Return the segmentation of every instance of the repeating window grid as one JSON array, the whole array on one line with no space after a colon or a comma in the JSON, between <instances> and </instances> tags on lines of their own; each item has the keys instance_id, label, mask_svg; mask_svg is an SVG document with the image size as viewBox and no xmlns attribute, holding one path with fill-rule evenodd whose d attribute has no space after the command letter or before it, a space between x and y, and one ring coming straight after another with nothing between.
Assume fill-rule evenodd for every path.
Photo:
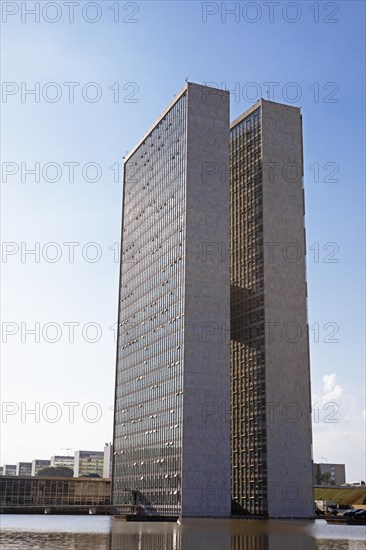
<instances>
[{"instance_id":1,"label":"repeating window grid","mask_svg":"<svg viewBox=\"0 0 366 550\"><path fill-rule=\"evenodd\" d=\"M184 314L183 305L185 230L184 226L185 208L186 97L182 96L125 164L124 210L121 282L121 296L118 347L118 364L115 429L115 483L114 494L121 505L132 497L125 489L142 492L145 500L160 512L180 512L180 471L182 427L182 367Z\"/></svg>"},{"instance_id":2,"label":"repeating window grid","mask_svg":"<svg viewBox=\"0 0 366 550\"><path fill-rule=\"evenodd\" d=\"M232 287L231 310L231 354L232 374L231 378L232 412L232 432L233 436L232 449L232 485L233 497L239 505L252 513L266 514L266 484L265 435L264 320L263 267L262 178L261 149L261 114L259 108L231 130L231 281Z\"/></svg>"},{"instance_id":3,"label":"repeating window grid","mask_svg":"<svg viewBox=\"0 0 366 550\"><path fill-rule=\"evenodd\" d=\"M97 505L102 506L110 504L110 483L103 480L53 479L32 478L27 480L18 478L10 480L0 479L0 504L4 507L53 506L57 507L78 506L86 506Z\"/></svg>"}]
</instances>

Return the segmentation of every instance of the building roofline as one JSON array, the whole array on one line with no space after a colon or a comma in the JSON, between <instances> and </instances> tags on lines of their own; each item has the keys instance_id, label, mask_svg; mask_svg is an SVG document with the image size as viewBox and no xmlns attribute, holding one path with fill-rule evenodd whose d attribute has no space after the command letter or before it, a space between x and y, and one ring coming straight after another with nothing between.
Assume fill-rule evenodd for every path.
<instances>
[{"instance_id":1,"label":"building roofline","mask_svg":"<svg viewBox=\"0 0 366 550\"><path fill-rule=\"evenodd\" d=\"M211 87L191 82L187 82L179 92L174 97L160 115L144 134L137 143L128 153L124 158L125 163L136 151L149 136L155 128L172 108L175 104L187 91L190 86L198 86L210 88ZM301 108L292 105L288 105L283 103L266 100L263 98L260 99L230 123L230 130L246 118L253 112L265 103L270 103L287 107L301 110Z\"/></svg>"},{"instance_id":2,"label":"building roofline","mask_svg":"<svg viewBox=\"0 0 366 550\"><path fill-rule=\"evenodd\" d=\"M52 476L37 476L39 475L33 476L10 476L0 475L0 478L15 480L23 479L28 480L45 480L68 481L74 481L72 482L83 481L110 482L110 478L83 477L74 477Z\"/></svg>"},{"instance_id":3,"label":"building roofline","mask_svg":"<svg viewBox=\"0 0 366 550\"><path fill-rule=\"evenodd\" d=\"M223 93L229 93L229 91L211 87L205 85L192 82L186 82L182 89L177 93L168 105L161 114L150 127L143 136L138 142L128 153L124 158L125 163L136 151L141 145L149 136L155 128L172 108L183 95L188 91L189 87L195 86L203 88L212 89L217 90Z\"/></svg>"},{"instance_id":4,"label":"building roofline","mask_svg":"<svg viewBox=\"0 0 366 550\"><path fill-rule=\"evenodd\" d=\"M248 117L248 116L262 105L262 98L258 100L257 101L257 102L245 111L230 123L230 130L238 124L243 120Z\"/></svg>"},{"instance_id":5,"label":"building roofline","mask_svg":"<svg viewBox=\"0 0 366 550\"><path fill-rule=\"evenodd\" d=\"M184 86L174 97L168 105L157 119L133 148L129 152L124 159L125 163L141 145L147 138L161 121L164 117L171 109L174 105L186 92L190 83L187 82Z\"/></svg>"},{"instance_id":6,"label":"building roofline","mask_svg":"<svg viewBox=\"0 0 366 550\"><path fill-rule=\"evenodd\" d=\"M293 106L295 105L290 105L283 103L267 100L261 97L260 99L235 119L231 122L230 126L230 130L233 128L245 119L257 109L265 104L271 104L284 107L296 109L301 112L301 107Z\"/></svg>"}]
</instances>

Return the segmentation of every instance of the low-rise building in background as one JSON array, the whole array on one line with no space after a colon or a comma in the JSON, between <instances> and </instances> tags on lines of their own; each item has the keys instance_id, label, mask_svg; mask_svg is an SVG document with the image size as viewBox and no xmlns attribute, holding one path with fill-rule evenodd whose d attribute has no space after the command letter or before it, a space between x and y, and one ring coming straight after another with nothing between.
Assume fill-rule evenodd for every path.
<instances>
[{"instance_id":1,"label":"low-rise building in background","mask_svg":"<svg viewBox=\"0 0 366 550\"><path fill-rule=\"evenodd\" d=\"M37 475L38 472L42 469L50 466L51 462L50 460L42 459L35 459L32 461L32 465L31 474L33 477Z\"/></svg>"},{"instance_id":2,"label":"low-rise building in background","mask_svg":"<svg viewBox=\"0 0 366 550\"><path fill-rule=\"evenodd\" d=\"M30 462L18 462L16 466L16 476L31 476L32 467L32 463Z\"/></svg>"},{"instance_id":3,"label":"low-rise building in background","mask_svg":"<svg viewBox=\"0 0 366 550\"><path fill-rule=\"evenodd\" d=\"M346 483L345 468L345 464L319 463L313 463L313 476L315 485L336 486L340 486Z\"/></svg>"},{"instance_id":4,"label":"low-rise building in background","mask_svg":"<svg viewBox=\"0 0 366 550\"><path fill-rule=\"evenodd\" d=\"M50 466L53 467L68 467L72 469L74 472L74 457L69 455L56 455L51 457Z\"/></svg>"},{"instance_id":5,"label":"low-rise building in background","mask_svg":"<svg viewBox=\"0 0 366 550\"><path fill-rule=\"evenodd\" d=\"M15 476L16 474L16 465L6 464L3 467L3 475L6 476Z\"/></svg>"},{"instance_id":6,"label":"low-rise building in background","mask_svg":"<svg viewBox=\"0 0 366 550\"><path fill-rule=\"evenodd\" d=\"M53 510L74 507L79 509L83 507L110 506L110 480L94 479L81 479L58 477L34 477L29 479L9 478L2 476L0 479L0 513L11 513L16 510L19 513L22 508L28 513L27 509L33 508L34 513L43 513L47 509L49 514L52 509ZM95 508L93 513L96 513Z\"/></svg>"},{"instance_id":7,"label":"low-rise building in background","mask_svg":"<svg viewBox=\"0 0 366 550\"><path fill-rule=\"evenodd\" d=\"M80 450L75 452L74 471L74 477L90 476L91 474L96 475L103 476L104 451L86 451Z\"/></svg>"}]
</instances>

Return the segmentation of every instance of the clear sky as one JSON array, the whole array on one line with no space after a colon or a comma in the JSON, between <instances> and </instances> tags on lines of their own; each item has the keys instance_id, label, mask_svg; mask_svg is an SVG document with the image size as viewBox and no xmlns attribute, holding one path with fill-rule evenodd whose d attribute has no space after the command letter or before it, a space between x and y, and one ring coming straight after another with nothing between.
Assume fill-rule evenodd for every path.
<instances>
[{"instance_id":1,"label":"clear sky","mask_svg":"<svg viewBox=\"0 0 366 550\"><path fill-rule=\"evenodd\" d=\"M231 119L239 115L260 97L303 107L309 318L311 328L311 368L314 415L314 460L345 463L348 482L364 478L365 379L364 374L364 114L364 39L365 3L361 1L333 2L111 2L59 2L6 2L2 2L2 243L2 447L1 464L42 458L79 449L101 449L112 437L112 411L114 392L115 343L118 291L118 244L120 237L122 156L132 148L184 84L185 78L198 83L215 82L231 90Z\"/></svg>"}]
</instances>

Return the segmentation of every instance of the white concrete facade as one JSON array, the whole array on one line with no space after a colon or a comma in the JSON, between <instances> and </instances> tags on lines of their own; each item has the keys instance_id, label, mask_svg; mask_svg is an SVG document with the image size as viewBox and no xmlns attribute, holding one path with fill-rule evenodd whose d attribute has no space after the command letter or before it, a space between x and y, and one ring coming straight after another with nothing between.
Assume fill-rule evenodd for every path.
<instances>
[{"instance_id":1,"label":"white concrete facade","mask_svg":"<svg viewBox=\"0 0 366 550\"><path fill-rule=\"evenodd\" d=\"M183 436L182 493L182 516L228 516L231 512L230 483L230 417L223 418L219 415L209 416L208 413L212 408L230 401L230 343L228 337L213 342L205 340L206 327L230 326L230 267L229 263L230 231L230 214L229 177L221 168L229 166L229 93L188 84L188 94L186 221L185 309L184 367Z\"/></svg>"},{"instance_id":2,"label":"white concrete facade","mask_svg":"<svg viewBox=\"0 0 366 550\"><path fill-rule=\"evenodd\" d=\"M110 478L111 476L112 462L113 446L110 442L109 444L105 444L104 449L103 470L103 478Z\"/></svg>"},{"instance_id":3,"label":"white concrete facade","mask_svg":"<svg viewBox=\"0 0 366 550\"><path fill-rule=\"evenodd\" d=\"M303 181L302 118L299 108L262 100L263 213L264 269L264 298L266 333L265 349L266 365L267 433L268 517L313 517L312 450L310 371L307 310L306 251L304 216L305 215Z\"/></svg>"}]
</instances>

